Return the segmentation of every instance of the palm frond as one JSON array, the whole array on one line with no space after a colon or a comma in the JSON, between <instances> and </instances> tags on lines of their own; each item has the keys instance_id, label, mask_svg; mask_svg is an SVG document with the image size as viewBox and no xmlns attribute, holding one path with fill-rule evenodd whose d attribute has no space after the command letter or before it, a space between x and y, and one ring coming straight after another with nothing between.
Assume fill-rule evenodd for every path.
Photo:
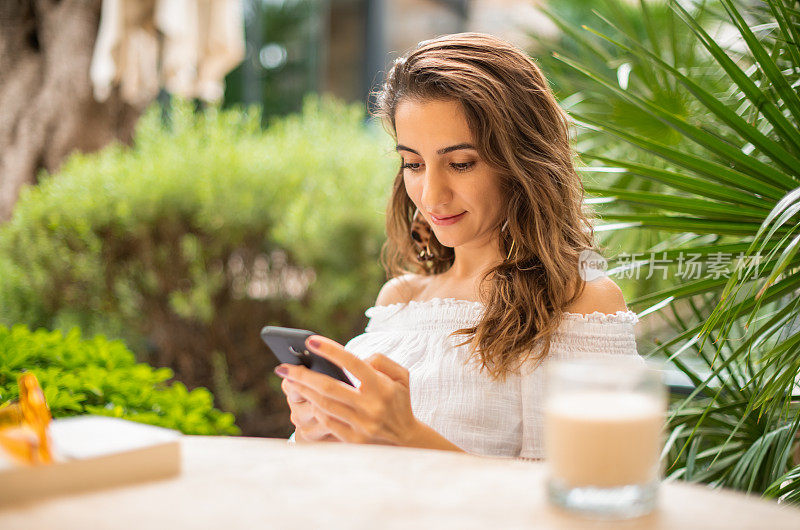
<instances>
[{"instance_id":1,"label":"palm frond","mask_svg":"<svg viewBox=\"0 0 800 530\"><path fill-rule=\"evenodd\" d=\"M560 73L571 72L570 86L581 87L568 111L591 147L581 158L592 164L580 170L597 181L585 187L603 222L595 228L602 234L659 233L661 241L610 261L612 273L622 280L633 270L655 271L654 256L673 261L690 252L708 261L723 252L741 254L744 261L731 274L674 280L635 297L628 304L640 310L640 316L657 314L675 326L673 336L658 340L648 355L661 355L689 380L692 390L671 400L670 435L664 451L670 477L732 487L800 503L800 462L793 462L800 417L800 180L800 60L798 10L789 0L766 0L746 9L732 0L721 0L715 25L737 32L738 48L728 48L705 28L714 11L671 0L664 33L655 23L652 3L639 2L640 24L634 23L620 3L610 0L605 10L595 14L614 34L585 26L579 41L581 49L597 44L602 51L588 56L561 50L554 54ZM623 59L628 63L629 78L623 83L612 74ZM612 110L624 108L629 114L623 119ZM631 127L634 118L648 126ZM565 29L570 24L563 18L557 24ZM598 97L589 103L588 93Z\"/></svg>"}]
</instances>

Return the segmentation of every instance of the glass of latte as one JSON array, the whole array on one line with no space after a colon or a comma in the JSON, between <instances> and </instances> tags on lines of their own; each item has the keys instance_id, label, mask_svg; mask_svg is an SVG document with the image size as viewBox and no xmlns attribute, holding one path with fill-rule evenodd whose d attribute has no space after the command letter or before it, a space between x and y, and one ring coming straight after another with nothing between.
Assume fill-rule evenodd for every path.
<instances>
[{"instance_id":1,"label":"glass of latte","mask_svg":"<svg viewBox=\"0 0 800 530\"><path fill-rule=\"evenodd\" d=\"M548 364L546 395L544 404L546 461L549 469L548 494L551 502L570 511L603 518L629 518L646 514L654 509L661 471L660 460L666 412L666 393L660 370L648 367L640 357L598 355L574 360L555 360Z\"/></svg>"}]
</instances>

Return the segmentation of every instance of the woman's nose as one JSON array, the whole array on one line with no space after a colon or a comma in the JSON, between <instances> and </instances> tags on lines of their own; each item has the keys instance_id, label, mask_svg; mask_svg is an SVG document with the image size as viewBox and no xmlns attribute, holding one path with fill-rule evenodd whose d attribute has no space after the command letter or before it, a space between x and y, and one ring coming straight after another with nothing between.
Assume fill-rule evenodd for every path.
<instances>
[{"instance_id":1,"label":"woman's nose","mask_svg":"<svg viewBox=\"0 0 800 530\"><path fill-rule=\"evenodd\" d=\"M435 209L439 206L448 203L452 197L452 191L449 186L445 177L436 169L426 171L421 198L421 202L424 207L430 209Z\"/></svg>"}]
</instances>

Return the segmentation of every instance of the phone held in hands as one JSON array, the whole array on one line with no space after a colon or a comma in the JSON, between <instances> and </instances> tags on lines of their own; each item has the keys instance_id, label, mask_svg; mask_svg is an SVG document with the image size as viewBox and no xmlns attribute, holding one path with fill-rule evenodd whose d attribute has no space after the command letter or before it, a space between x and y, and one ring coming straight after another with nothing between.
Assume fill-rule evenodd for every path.
<instances>
[{"instance_id":1,"label":"phone held in hands","mask_svg":"<svg viewBox=\"0 0 800 530\"><path fill-rule=\"evenodd\" d=\"M272 326L265 326L261 331L261 338L280 363L305 366L311 370L331 377L354 387L350 379L339 366L307 349L305 343L306 339L316 333L306 330Z\"/></svg>"}]
</instances>

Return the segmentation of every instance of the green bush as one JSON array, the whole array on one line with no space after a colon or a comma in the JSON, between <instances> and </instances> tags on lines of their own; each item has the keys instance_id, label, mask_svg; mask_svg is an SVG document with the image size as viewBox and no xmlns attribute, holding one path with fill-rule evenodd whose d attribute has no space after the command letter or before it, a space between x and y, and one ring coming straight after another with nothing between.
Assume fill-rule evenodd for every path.
<instances>
[{"instance_id":1,"label":"green bush","mask_svg":"<svg viewBox=\"0 0 800 530\"><path fill-rule=\"evenodd\" d=\"M109 341L100 336L83 340L77 328L65 335L58 331L39 330L34 332L19 324L10 329L0 325L0 403L19 398L18 379L23 370L33 372L39 380L54 418L91 414L116 417L179 430L186 434L235 434L239 432L232 415L213 408L213 396L204 388L197 388L189 392L182 383L164 384L173 374L169 368L155 369L143 363L136 364L134 354L118 341Z\"/></svg>"},{"instance_id":2,"label":"green bush","mask_svg":"<svg viewBox=\"0 0 800 530\"><path fill-rule=\"evenodd\" d=\"M23 194L10 221L0 231L0 322L66 330L78 325L88 336L98 333L123 340L148 364L171 367L189 387L211 387L221 408L234 413L246 434L285 435L289 418L258 331L266 324L309 328L342 341L363 330L365 308L371 305L384 276L377 257L384 237L383 214L396 164L387 135L364 125L363 108L310 97L301 114L281 119L262 130L258 112L212 108L198 113L189 103L176 101L168 112L154 106L141 118L132 148L113 145L96 154L71 156L57 175L47 176Z\"/></svg>"}]
</instances>

